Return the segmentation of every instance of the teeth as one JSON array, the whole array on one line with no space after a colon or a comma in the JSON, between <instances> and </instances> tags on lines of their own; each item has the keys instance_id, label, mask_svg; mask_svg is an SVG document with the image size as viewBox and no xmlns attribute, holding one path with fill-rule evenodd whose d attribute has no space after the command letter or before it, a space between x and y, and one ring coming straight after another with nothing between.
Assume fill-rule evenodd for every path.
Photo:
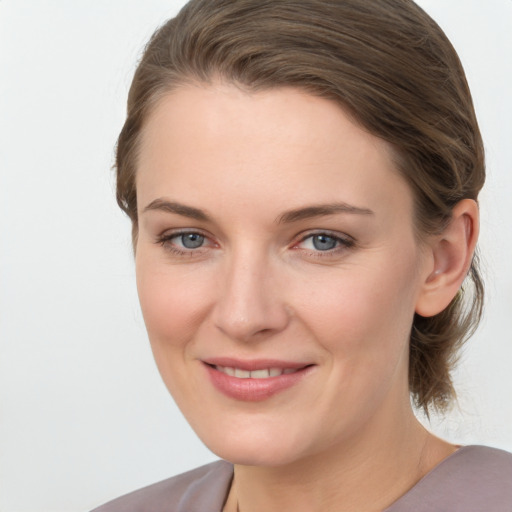
<instances>
[{"instance_id":1,"label":"teeth","mask_svg":"<svg viewBox=\"0 0 512 512\"><path fill-rule=\"evenodd\" d=\"M270 375L270 373L268 369L263 369L261 370L251 371L250 374L251 378L259 379L268 378Z\"/></svg>"},{"instance_id":2,"label":"teeth","mask_svg":"<svg viewBox=\"0 0 512 512\"><path fill-rule=\"evenodd\" d=\"M251 371L244 370L237 368L230 367L216 366L217 370L227 375L245 379L249 378L258 379L265 379L271 377L277 377L283 374L289 374L293 373L298 370L289 368L288 369L274 368L263 369Z\"/></svg>"},{"instance_id":3,"label":"teeth","mask_svg":"<svg viewBox=\"0 0 512 512\"><path fill-rule=\"evenodd\" d=\"M235 369L230 367L222 367L221 371L222 371L228 375L231 376L235 376Z\"/></svg>"}]
</instances>

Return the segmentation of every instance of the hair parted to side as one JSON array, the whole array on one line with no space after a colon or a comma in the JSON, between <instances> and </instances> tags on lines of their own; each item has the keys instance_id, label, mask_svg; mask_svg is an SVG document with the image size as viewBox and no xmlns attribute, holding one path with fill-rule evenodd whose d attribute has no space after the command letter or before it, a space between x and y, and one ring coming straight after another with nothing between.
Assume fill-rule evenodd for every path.
<instances>
[{"instance_id":1,"label":"hair parted to side","mask_svg":"<svg viewBox=\"0 0 512 512\"><path fill-rule=\"evenodd\" d=\"M160 98L177 87L188 83L206 84L221 80L255 91L285 86L295 87L338 103L365 129L388 142L394 149L397 169L410 185L414 195L418 237L440 232L449 220L454 206L464 198L476 199L485 179L484 151L470 93L462 66L452 45L437 24L411 0L201 0L191 0L178 14L155 32L148 44L137 69L129 92L127 118L117 143L117 202L132 220L134 244L137 238L138 224L135 182L138 148L145 121ZM411 331L409 373L410 391L416 405L429 414L430 407L443 412L455 395L450 374L461 346L477 327L483 307L483 285L475 256L463 287L446 310L430 319L416 315Z\"/></svg>"}]
</instances>

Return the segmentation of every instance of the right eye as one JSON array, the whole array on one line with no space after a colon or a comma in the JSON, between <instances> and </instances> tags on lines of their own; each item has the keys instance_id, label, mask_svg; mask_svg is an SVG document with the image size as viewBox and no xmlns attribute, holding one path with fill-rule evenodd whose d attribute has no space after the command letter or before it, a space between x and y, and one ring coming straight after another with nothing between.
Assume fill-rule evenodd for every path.
<instances>
[{"instance_id":1,"label":"right eye","mask_svg":"<svg viewBox=\"0 0 512 512\"><path fill-rule=\"evenodd\" d=\"M165 249L177 255L186 255L191 256L202 251L200 250L216 245L208 239L209 238L201 233L193 231L181 231L177 232L167 232L157 238L156 242Z\"/></svg>"},{"instance_id":2,"label":"right eye","mask_svg":"<svg viewBox=\"0 0 512 512\"><path fill-rule=\"evenodd\" d=\"M205 240L204 236L194 232L189 233L182 233L174 236L170 239L173 243L186 249L196 249L204 245Z\"/></svg>"}]
</instances>

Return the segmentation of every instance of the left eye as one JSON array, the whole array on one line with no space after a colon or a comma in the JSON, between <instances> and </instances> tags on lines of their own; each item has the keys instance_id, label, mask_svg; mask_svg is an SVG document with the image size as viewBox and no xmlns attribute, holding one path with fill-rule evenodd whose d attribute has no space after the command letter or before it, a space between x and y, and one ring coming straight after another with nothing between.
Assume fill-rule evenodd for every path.
<instances>
[{"instance_id":1,"label":"left eye","mask_svg":"<svg viewBox=\"0 0 512 512\"><path fill-rule=\"evenodd\" d=\"M344 242L340 238L327 234L321 233L308 236L309 237L304 238L300 244L304 249L320 251L328 251L336 248Z\"/></svg>"}]
</instances>

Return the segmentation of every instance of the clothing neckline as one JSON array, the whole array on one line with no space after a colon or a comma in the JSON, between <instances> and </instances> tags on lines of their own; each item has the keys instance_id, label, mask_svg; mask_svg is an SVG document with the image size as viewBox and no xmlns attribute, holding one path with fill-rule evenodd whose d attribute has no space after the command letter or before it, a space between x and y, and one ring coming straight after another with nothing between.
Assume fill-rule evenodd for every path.
<instances>
[{"instance_id":1,"label":"clothing neckline","mask_svg":"<svg viewBox=\"0 0 512 512\"><path fill-rule=\"evenodd\" d=\"M410 488L389 506L381 512L395 512L396 508L401 506L403 502L407 502L414 494L421 494L423 489L429 486L436 477L445 467L450 465L460 457L461 455L473 450L477 450L484 447L476 445L464 445L458 447L455 451L443 459L438 463ZM231 467L231 473L225 483L225 490L224 501L220 509L222 511L229 494L234 474L234 465L230 463Z\"/></svg>"},{"instance_id":2,"label":"clothing neckline","mask_svg":"<svg viewBox=\"0 0 512 512\"><path fill-rule=\"evenodd\" d=\"M390 506L383 510L383 512L394 512L395 507L399 506L404 501L408 500L413 494L420 493L423 488L429 485L431 480L434 479L439 470L452 463L454 459L458 458L462 453L469 451L473 448L477 448L477 445L464 445L462 446L458 446L455 451L440 461L410 488L393 502Z\"/></svg>"}]
</instances>

